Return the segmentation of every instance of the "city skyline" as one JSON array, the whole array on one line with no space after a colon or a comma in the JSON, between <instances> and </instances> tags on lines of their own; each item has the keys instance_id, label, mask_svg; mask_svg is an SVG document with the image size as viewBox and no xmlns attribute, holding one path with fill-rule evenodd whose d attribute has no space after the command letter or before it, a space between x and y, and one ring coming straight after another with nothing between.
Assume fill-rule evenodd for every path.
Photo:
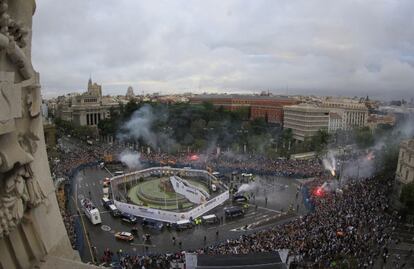
<instances>
[{"instance_id":1,"label":"city skyline","mask_svg":"<svg viewBox=\"0 0 414 269\"><path fill-rule=\"evenodd\" d=\"M61 95L69 91L85 89L89 76L102 85L104 94L125 94L127 87L132 85L137 93L163 92L167 93L200 92L236 92L247 93L268 90L276 94L302 94L362 96L368 95L379 99L413 98L414 66L414 43L411 13L414 3L407 1L390 2L386 1L335 1L335 3L299 1L294 3L265 1L187 2L182 1L166 2L158 1L144 2L122 1L115 3L96 1L73 1L63 6L55 1L46 0L37 2L37 13L33 25L33 60L35 68L42 74L41 83L45 97Z\"/></svg>"}]
</instances>

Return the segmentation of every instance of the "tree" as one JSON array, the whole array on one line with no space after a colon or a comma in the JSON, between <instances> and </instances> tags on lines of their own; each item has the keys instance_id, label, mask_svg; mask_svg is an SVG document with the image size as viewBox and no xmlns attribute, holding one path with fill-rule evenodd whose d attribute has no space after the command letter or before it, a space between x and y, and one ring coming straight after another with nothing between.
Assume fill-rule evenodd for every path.
<instances>
[{"instance_id":1,"label":"tree","mask_svg":"<svg viewBox=\"0 0 414 269\"><path fill-rule=\"evenodd\" d=\"M261 134L265 133L267 128L267 124L264 118L257 118L253 120L252 120L249 125L249 128L252 134L260 135Z\"/></svg>"},{"instance_id":2,"label":"tree","mask_svg":"<svg viewBox=\"0 0 414 269\"><path fill-rule=\"evenodd\" d=\"M135 111L140 107L134 99L132 99L127 103L123 109L123 115L122 115L124 119L129 119L130 117L133 113Z\"/></svg>"},{"instance_id":3,"label":"tree","mask_svg":"<svg viewBox=\"0 0 414 269\"><path fill-rule=\"evenodd\" d=\"M318 154L322 153L326 148L327 145L329 141L330 136L326 129L321 129L317 131L317 133L311 138L310 145L310 149Z\"/></svg>"}]
</instances>

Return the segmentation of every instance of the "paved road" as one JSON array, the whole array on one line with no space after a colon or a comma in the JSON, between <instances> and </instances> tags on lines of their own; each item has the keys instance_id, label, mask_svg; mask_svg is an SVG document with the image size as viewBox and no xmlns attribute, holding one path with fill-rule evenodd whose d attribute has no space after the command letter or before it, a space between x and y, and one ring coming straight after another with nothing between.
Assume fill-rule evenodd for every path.
<instances>
[{"instance_id":1,"label":"paved road","mask_svg":"<svg viewBox=\"0 0 414 269\"><path fill-rule=\"evenodd\" d=\"M257 180L257 189L253 191L256 197L254 202L259 206L255 211L255 206L251 206L246 215L242 218L230 221L224 221L220 225L212 226L197 226L192 229L180 232L164 230L163 232L149 231L145 231L139 226L139 234L134 240L132 244L126 242L115 240L114 233L120 231L129 231L132 227L111 216L103 207L101 203L102 194L102 180L106 177L110 177L109 173L103 169L93 167L82 170L74 179L73 185L74 191L71 206L73 214L76 214L76 205L75 201L80 204L79 200L83 197L89 197L101 212L102 224L93 226L85 216L82 217L85 233L89 236L85 236L85 248L82 254L84 261L90 261L92 253L97 253L99 259L102 256L103 250L108 247L114 252L120 249L127 252L139 254L150 253L169 253L181 250L177 242L182 242L182 249L195 249L208 245L212 245L227 239L238 238L241 234L245 234L253 232L253 230L244 230L243 227L262 220L279 215L282 210L286 211L292 202L296 209L296 201L302 201L300 196L296 199L297 185L293 179L270 177L264 177ZM150 244L145 244L141 238L144 233L150 233L152 239ZM211 211L221 217L223 214L223 205ZM176 238L176 245L173 244L172 237ZM304 210L300 202L300 211ZM216 234L217 230L219 234L217 238ZM207 239L204 243L204 235Z\"/></svg>"}]
</instances>

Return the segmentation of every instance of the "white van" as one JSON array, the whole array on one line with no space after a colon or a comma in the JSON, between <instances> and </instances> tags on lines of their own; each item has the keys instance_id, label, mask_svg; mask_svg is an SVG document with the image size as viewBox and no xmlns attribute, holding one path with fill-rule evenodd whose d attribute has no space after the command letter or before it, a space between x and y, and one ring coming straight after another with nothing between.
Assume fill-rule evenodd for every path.
<instances>
[{"instance_id":1,"label":"white van","mask_svg":"<svg viewBox=\"0 0 414 269\"><path fill-rule=\"evenodd\" d=\"M202 216L202 223L205 224L214 224L218 222L219 221L218 217L214 214L209 214L211 215Z\"/></svg>"},{"instance_id":2,"label":"white van","mask_svg":"<svg viewBox=\"0 0 414 269\"><path fill-rule=\"evenodd\" d=\"M114 217L116 217L120 216L120 212L114 204L110 204L109 207L110 214Z\"/></svg>"},{"instance_id":3,"label":"white van","mask_svg":"<svg viewBox=\"0 0 414 269\"><path fill-rule=\"evenodd\" d=\"M179 220L181 221L177 221L174 225L175 229L178 231L179 231L192 228L193 226L192 222L188 220Z\"/></svg>"}]
</instances>

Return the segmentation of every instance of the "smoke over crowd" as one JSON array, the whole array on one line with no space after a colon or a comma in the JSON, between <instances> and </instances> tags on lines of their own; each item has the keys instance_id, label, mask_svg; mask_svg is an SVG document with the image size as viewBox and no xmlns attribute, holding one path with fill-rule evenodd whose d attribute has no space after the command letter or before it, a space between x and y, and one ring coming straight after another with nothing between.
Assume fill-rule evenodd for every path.
<instances>
[{"instance_id":1,"label":"smoke over crowd","mask_svg":"<svg viewBox=\"0 0 414 269\"><path fill-rule=\"evenodd\" d=\"M175 141L171 138L171 134L168 133L168 130L155 130L154 126L157 121L163 122L167 121L168 115L167 111L163 110L154 110L154 108L149 105L144 105L139 109L134 112L129 120L124 123L117 134L117 138L123 141L136 142L151 146L153 149L157 149L161 150L166 151L171 147L175 146Z\"/></svg>"},{"instance_id":2,"label":"smoke over crowd","mask_svg":"<svg viewBox=\"0 0 414 269\"><path fill-rule=\"evenodd\" d=\"M334 175L335 177L336 165L336 161L334 155L331 151L328 151L326 158L323 158L322 161L323 165L325 169L330 171L333 177Z\"/></svg>"},{"instance_id":3,"label":"smoke over crowd","mask_svg":"<svg viewBox=\"0 0 414 269\"><path fill-rule=\"evenodd\" d=\"M142 167L140 160L140 154L141 153L128 150L124 150L119 156L119 161L120 161L128 167L128 169L133 170L138 169Z\"/></svg>"}]
</instances>

